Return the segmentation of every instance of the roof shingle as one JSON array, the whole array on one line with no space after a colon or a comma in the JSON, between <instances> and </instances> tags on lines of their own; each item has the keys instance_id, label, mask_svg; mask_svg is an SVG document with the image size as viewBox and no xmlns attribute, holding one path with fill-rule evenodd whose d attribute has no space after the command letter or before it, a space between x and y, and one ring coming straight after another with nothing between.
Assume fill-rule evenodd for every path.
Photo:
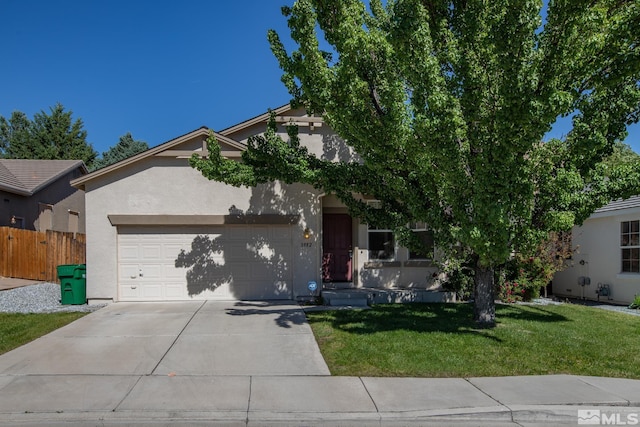
<instances>
[{"instance_id":1,"label":"roof shingle","mask_svg":"<svg viewBox=\"0 0 640 427\"><path fill-rule=\"evenodd\" d=\"M88 173L84 164L81 160L38 160L16 159L0 159L0 189L13 193L27 196L31 195L70 171L77 168L81 168L84 173Z\"/></svg>"}]
</instances>

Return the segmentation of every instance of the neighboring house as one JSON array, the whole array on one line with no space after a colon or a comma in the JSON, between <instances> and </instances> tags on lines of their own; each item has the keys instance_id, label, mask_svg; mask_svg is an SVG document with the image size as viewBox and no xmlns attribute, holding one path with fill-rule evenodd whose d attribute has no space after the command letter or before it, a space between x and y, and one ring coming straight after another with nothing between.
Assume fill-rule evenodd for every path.
<instances>
[{"instance_id":1,"label":"neighboring house","mask_svg":"<svg viewBox=\"0 0 640 427\"><path fill-rule=\"evenodd\" d=\"M310 296L309 284L314 281L318 287L436 287L433 278L436 269L431 260L398 246L389 230L372 229L349 215L345 206L333 195L323 193L307 185L274 182L251 188L239 188L208 180L189 166L188 160L194 153L205 155L209 130L203 127L122 161L72 181L72 185L86 192L87 216L87 296L90 301L106 300L123 301L225 299L293 299ZM354 159L354 153L317 117L309 117L302 111L285 106L275 110L282 138L287 138L285 123L298 123L302 144L319 157L333 161ZM239 159L249 137L266 131L267 113L215 133L224 157ZM432 242L430 232L422 225L416 223L415 228L421 237Z\"/></svg>"},{"instance_id":2,"label":"neighboring house","mask_svg":"<svg viewBox=\"0 0 640 427\"><path fill-rule=\"evenodd\" d=\"M8 226L31 230L42 231L51 230L64 232L85 233L84 211L84 192L71 186L70 181L88 173L87 169L82 160L42 160L0 159L0 226Z\"/></svg>"},{"instance_id":3,"label":"neighboring house","mask_svg":"<svg viewBox=\"0 0 640 427\"><path fill-rule=\"evenodd\" d=\"M640 196L635 196L628 199L615 201L597 210L579 227L575 227L572 232L572 243L575 251L567 269L556 274L553 281L553 292L555 296L590 299L630 305L636 295L640 295Z\"/></svg>"}]
</instances>

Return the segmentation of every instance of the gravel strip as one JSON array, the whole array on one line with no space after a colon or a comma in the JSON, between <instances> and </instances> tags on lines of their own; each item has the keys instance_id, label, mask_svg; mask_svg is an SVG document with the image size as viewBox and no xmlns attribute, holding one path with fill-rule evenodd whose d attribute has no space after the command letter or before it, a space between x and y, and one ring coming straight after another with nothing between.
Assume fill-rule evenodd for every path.
<instances>
[{"instance_id":1,"label":"gravel strip","mask_svg":"<svg viewBox=\"0 0 640 427\"><path fill-rule=\"evenodd\" d=\"M64 312L93 312L105 306L107 304L95 305L62 305L60 302L61 296L60 285L51 283L45 283L43 284L31 285L3 291L0 292L0 312L15 313L41 313Z\"/></svg>"},{"instance_id":2,"label":"gravel strip","mask_svg":"<svg viewBox=\"0 0 640 427\"><path fill-rule=\"evenodd\" d=\"M551 298L539 298L527 303L525 302L519 304L526 305L553 305L570 304L583 305L595 308L628 314L638 316L640 316L640 310L628 308L628 306L610 304L602 302L587 300L567 299L566 302L559 301Z\"/></svg>"}]
</instances>

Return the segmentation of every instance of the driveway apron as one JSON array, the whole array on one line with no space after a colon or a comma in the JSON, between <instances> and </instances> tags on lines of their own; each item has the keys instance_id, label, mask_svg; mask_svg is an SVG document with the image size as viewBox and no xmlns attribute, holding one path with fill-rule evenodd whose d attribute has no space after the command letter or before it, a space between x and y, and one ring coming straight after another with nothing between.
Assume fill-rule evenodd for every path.
<instances>
[{"instance_id":1,"label":"driveway apron","mask_svg":"<svg viewBox=\"0 0 640 427\"><path fill-rule=\"evenodd\" d=\"M290 302L207 302L115 303L50 334L0 357L0 375L228 375L329 375L328 370L301 308Z\"/></svg>"}]
</instances>

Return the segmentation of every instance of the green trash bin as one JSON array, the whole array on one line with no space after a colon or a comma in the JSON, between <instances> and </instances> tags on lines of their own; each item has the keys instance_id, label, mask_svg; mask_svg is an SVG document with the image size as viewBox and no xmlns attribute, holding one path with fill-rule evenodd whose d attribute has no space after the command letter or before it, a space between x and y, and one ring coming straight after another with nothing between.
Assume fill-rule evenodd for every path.
<instances>
[{"instance_id":1,"label":"green trash bin","mask_svg":"<svg viewBox=\"0 0 640 427\"><path fill-rule=\"evenodd\" d=\"M60 281L61 291L61 305L81 305L86 303L86 264L73 264L71 265L61 265L57 266L58 277Z\"/></svg>"}]
</instances>

